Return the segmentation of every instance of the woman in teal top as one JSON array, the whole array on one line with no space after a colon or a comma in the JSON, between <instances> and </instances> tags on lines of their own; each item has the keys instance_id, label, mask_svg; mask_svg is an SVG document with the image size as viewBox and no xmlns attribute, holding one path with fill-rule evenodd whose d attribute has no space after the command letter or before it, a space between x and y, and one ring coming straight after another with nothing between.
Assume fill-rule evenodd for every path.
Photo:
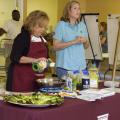
<instances>
[{"instance_id":1,"label":"woman in teal top","mask_svg":"<svg viewBox=\"0 0 120 120\"><path fill-rule=\"evenodd\" d=\"M79 70L79 71L84 69L86 68L86 64L85 55L84 46L86 49L89 45L87 40L88 36L85 24L81 21L80 20L80 3L77 1L71 1L67 3L64 9L63 15L61 20L58 24L55 31L54 40L53 44L54 48L56 51L56 72L59 78L67 74L67 71L72 71Z\"/></svg>"}]
</instances>

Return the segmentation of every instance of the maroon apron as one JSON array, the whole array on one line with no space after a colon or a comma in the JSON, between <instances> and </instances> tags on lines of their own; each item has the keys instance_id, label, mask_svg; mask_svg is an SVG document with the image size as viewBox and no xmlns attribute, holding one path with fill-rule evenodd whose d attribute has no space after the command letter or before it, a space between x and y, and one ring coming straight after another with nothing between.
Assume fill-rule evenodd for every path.
<instances>
[{"instance_id":1,"label":"maroon apron","mask_svg":"<svg viewBox=\"0 0 120 120\"><path fill-rule=\"evenodd\" d=\"M34 71L32 69L32 64L16 64L14 68L13 77L13 84L12 91L21 92L28 92L35 91L37 88L37 84L35 80L37 79L37 76L36 76ZM30 46L29 51L27 55L27 57L38 58L45 57L46 59L48 54L46 53L48 52L47 49L46 44L42 39L42 42L30 42Z\"/></svg>"}]
</instances>

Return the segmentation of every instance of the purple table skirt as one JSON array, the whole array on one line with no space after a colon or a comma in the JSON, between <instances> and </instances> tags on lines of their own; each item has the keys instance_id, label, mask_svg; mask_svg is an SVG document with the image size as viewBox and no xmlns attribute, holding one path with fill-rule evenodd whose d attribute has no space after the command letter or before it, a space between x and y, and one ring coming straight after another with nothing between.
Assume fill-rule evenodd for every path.
<instances>
[{"instance_id":1,"label":"purple table skirt","mask_svg":"<svg viewBox=\"0 0 120 120\"><path fill-rule=\"evenodd\" d=\"M98 115L109 114L109 120L120 120L120 94L113 95L115 96L105 98L102 100L97 101L93 102L89 102L81 100L75 99L65 99L64 103L62 105L53 107L41 108L32 108L22 107L5 103L2 101L0 101L0 120L97 120L97 117Z\"/></svg>"}]
</instances>

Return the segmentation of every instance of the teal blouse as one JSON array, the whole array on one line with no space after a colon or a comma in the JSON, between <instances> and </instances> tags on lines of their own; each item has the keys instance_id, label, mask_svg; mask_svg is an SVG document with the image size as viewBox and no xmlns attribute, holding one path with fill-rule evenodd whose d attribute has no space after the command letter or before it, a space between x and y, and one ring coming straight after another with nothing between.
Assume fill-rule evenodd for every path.
<instances>
[{"instance_id":1,"label":"teal blouse","mask_svg":"<svg viewBox=\"0 0 120 120\"><path fill-rule=\"evenodd\" d=\"M86 66L85 53L83 44L81 44L79 43L63 49L61 50L56 51L56 67L60 67L68 70L81 70L86 68ZM70 23L62 21L60 21L56 27L55 32L55 34L53 38L56 40L63 41L61 42L66 42L74 40L76 37L81 36L87 38L88 38L88 35L85 24L82 22L77 23L79 24L71 25Z\"/></svg>"}]
</instances>

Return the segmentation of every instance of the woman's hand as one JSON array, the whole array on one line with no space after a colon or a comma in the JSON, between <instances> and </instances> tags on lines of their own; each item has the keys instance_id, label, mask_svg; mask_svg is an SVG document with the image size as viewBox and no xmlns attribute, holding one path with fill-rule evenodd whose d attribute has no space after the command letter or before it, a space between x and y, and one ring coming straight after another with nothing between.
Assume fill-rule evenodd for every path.
<instances>
[{"instance_id":1,"label":"woman's hand","mask_svg":"<svg viewBox=\"0 0 120 120\"><path fill-rule=\"evenodd\" d=\"M86 38L79 36L81 37L77 37L75 41L76 41L76 44L81 43L79 44L83 44L85 49L87 49L89 47L89 43Z\"/></svg>"},{"instance_id":2,"label":"woman's hand","mask_svg":"<svg viewBox=\"0 0 120 120\"><path fill-rule=\"evenodd\" d=\"M47 62L47 58L41 57L43 58L40 58L36 59L36 62L43 61Z\"/></svg>"},{"instance_id":3,"label":"woman's hand","mask_svg":"<svg viewBox=\"0 0 120 120\"><path fill-rule=\"evenodd\" d=\"M82 44L80 43L86 43L88 41L83 37L80 36L75 39L76 44L78 43Z\"/></svg>"}]
</instances>

